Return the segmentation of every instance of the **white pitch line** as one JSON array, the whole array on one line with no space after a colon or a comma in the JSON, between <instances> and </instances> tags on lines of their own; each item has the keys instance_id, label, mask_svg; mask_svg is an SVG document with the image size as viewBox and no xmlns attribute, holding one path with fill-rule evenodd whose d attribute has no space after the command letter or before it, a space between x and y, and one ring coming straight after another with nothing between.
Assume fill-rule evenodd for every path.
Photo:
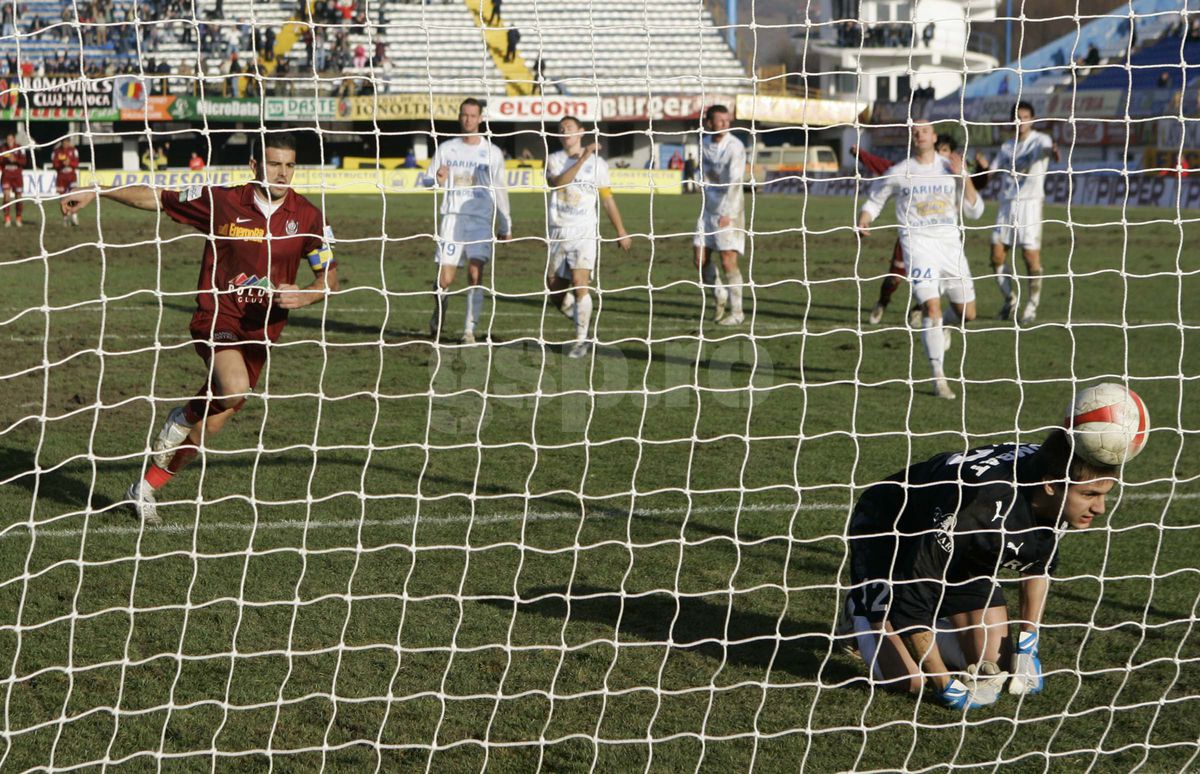
<instances>
[{"instance_id":1,"label":"white pitch line","mask_svg":"<svg viewBox=\"0 0 1200 774\"><path fill-rule=\"evenodd\" d=\"M422 516L410 515L389 519L321 521L288 520L253 523L237 522L201 522L198 527L194 524L170 524L149 528L147 532L178 534L192 534L196 532L266 532L296 529L308 530L411 526L416 522L433 525L463 524L488 525L524 521L531 522L577 520L581 518L597 519L626 518L631 515L624 510L603 509L590 512L582 516L574 511L531 512L527 514L515 512L483 516L464 514L449 516ZM800 504L777 503L768 505L712 506L681 508L634 509L632 517L648 518L740 512L749 513L847 511L849 505L828 503ZM1177 493L1173 495L1163 492L1139 493L1124 494L1121 499L1139 501L1200 499L1200 493ZM139 525L107 525L86 529L88 536L113 535L135 535L143 530ZM42 529L34 527L37 538L72 538L81 536L86 532L81 528L58 528ZM0 533L0 541L27 536L25 523L13 523Z\"/></svg>"},{"instance_id":2,"label":"white pitch line","mask_svg":"<svg viewBox=\"0 0 1200 774\"><path fill-rule=\"evenodd\" d=\"M574 511L532 512L527 514L516 512L483 516L465 514L450 516L422 516L410 515L389 519L349 519L334 521L307 521L301 520L263 521L256 524L240 522L202 522L198 525L171 523L145 529L148 533L192 534L197 531L263 532L296 529L308 530L327 529L355 529L360 527L384 527L411 526L416 522L433 525L472 523L476 525L486 525L525 521L533 522L596 519L626 518L631 515L626 511L605 508L582 515ZM135 535L143 531L140 525L105 525L85 530L81 528L33 528L37 538L67 538L104 535ZM686 508L634 509L633 517L648 518L688 515L696 516L717 513L732 513L740 510L736 505ZM741 513L756 513L848 510L848 505L824 504L799 505L780 503L765 505L742 505ZM28 537L28 523L13 523L0 534L0 540Z\"/></svg>"}]
</instances>

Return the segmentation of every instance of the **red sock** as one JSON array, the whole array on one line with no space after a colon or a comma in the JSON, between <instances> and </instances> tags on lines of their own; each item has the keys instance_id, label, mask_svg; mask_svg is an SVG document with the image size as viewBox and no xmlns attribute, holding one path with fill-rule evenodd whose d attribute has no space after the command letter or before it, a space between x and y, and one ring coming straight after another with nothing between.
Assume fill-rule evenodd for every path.
<instances>
[{"instance_id":1,"label":"red sock","mask_svg":"<svg viewBox=\"0 0 1200 774\"><path fill-rule=\"evenodd\" d=\"M23 204L19 199L16 205L16 216L19 221L22 217L23 211Z\"/></svg>"},{"instance_id":2,"label":"red sock","mask_svg":"<svg viewBox=\"0 0 1200 774\"><path fill-rule=\"evenodd\" d=\"M177 447L171 460L167 467L167 472L172 476L188 465L198 453L198 448L189 440Z\"/></svg>"},{"instance_id":3,"label":"red sock","mask_svg":"<svg viewBox=\"0 0 1200 774\"><path fill-rule=\"evenodd\" d=\"M144 480L154 491L160 489L172 479L173 472L153 464L147 469Z\"/></svg>"},{"instance_id":4,"label":"red sock","mask_svg":"<svg viewBox=\"0 0 1200 774\"><path fill-rule=\"evenodd\" d=\"M883 306L887 306L890 302L891 297L899 285L899 279L893 275L888 275L882 282L879 295L878 303Z\"/></svg>"}]
</instances>

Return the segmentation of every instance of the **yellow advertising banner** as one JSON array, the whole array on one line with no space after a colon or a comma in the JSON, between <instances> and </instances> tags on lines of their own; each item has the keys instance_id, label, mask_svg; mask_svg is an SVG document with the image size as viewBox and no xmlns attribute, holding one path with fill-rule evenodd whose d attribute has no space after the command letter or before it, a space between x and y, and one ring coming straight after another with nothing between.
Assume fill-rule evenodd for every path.
<instances>
[{"instance_id":1,"label":"yellow advertising banner","mask_svg":"<svg viewBox=\"0 0 1200 774\"><path fill-rule=\"evenodd\" d=\"M853 124L864 106L851 102L785 96L739 95L736 100L736 116L738 120L799 126L827 126L839 124Z\"/></svg>"},{"instance_id":2,"label":"yellow advertising banner","mask_svg":"<svg viewBox=\"0 0 1200 774\"><path fill-rule=\"evenodd\" d=\"M380 95L344 98L338 101L337 108L338 119L367 121L374 120L386 121L397 120L456 120L463 95L403 94L380 94Z\"/></svg>"},{"instance_id":3,"label":"yellow advertising banner","mask_svg":"<svg viewBox=\"0 0 1200 774\"><path fill-rule=\"evenodd\" d=\"M429 193L433 190L429 175L421 169L356 169L298 168L293 179L293 189L310 198L338 194L381 194ZM105 186L149 185L158 188L182 188L195 185L236 185L250 180L247 168L214 167L199 171L172 169L160 171L80 170L80 186L85 188L98 184ZM678 170L613 169L609 175L614 194L682 194L682 175ZM543 169L519 168L506 170L508 189L513 192L544 192L546 188Z\"/></svg>"}]
</instances>

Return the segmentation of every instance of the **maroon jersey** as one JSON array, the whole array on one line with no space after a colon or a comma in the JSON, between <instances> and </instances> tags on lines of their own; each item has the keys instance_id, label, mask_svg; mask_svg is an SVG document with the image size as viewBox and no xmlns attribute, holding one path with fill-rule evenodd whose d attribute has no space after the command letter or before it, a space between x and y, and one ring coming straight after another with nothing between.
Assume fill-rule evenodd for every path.
<instances>
[{"instance_id":1,"label":"maroon jersey","mask_svg":"<svg viewBox=\"0 0 1200 774\"><path fill-rule=\"evenodd\" d=\"M52 154L52 166L57 171L56 183L60 190L75 183L77 178L77 170L79 166L79 161L77 149L73 147L66 149L60 147Z\"/></svg>"},{"instance_id":2,"label":"maroon jersey","mask_svg":"<svg viewBox=\"0 0 1200 774\"><path fill-rule=\"evenodd\" d=\"M24 187L19 184L23 179L23 171L27 165L27 153L18 146L10 146L6 144L0 148L0 175L7 183L11 182L18 187Z\"/></svg>"},{"instance_id":3,"label":"maroon jersey","mask_svg":"<svg viewBox=\"0 0 1200 774\"><path fill-rule=\"evenodd\" d=\"M299 265L305 259L326 269L335 265L323 247L333 238L319 209L291 190L268 218L255 202L254 183L235 187L210 187L194 186L183 191L163 191L161 201L164 212L181 224L193 226L210 237L204 250L198 284L197 307L190 326L193 336L222 342L276 340L286 324L287 310L271 303L271 290L285 284L295 284ZM320 258L308 256L314 253L322 253Z\"/></svg>"}]
</instances>

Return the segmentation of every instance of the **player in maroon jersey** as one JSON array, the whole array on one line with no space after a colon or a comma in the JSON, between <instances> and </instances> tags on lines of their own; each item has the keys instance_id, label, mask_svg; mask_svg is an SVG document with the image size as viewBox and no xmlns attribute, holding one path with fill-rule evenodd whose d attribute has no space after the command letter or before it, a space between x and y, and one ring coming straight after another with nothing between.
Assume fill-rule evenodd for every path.
<instances>
[{"instance_id":1,"label":"player in maroon jersey","mask_svg":"<svg viewBox=\"0 0 1200 774\"><path fill-rule=\"evenodd\" d=\"M52 165L56 173L56 189L58 194L62 195L74 190L77 184L77 172L79 165L78 151L67 137L61 142L52 155ZM79 226L78 212L63 216L63 224Z\"/></svg>"},{"instance_id":2,"label":"player in maroon jersey","mask_svg":"<svg viewBox=\"0 0 1200 774\"><path fill-rule=\"evenodd\" d=\"M873 325L879 324L893 294L906 274L904 258L899 239L897 239L894 246L888 275L882 281L879 297L869 316L869 322ZM870 153L857 146L850 146L850 154L858 160L873 177L880 177L896 163L887 159ZM936 139L935 149L939 155L948 157L957 150L957 142L951 135L939 134ZM976 181L977 186L982 187L982 181Z\"/></svg>"},{"instance_id":3,"label":"player in maroon jersey","mask_svg":"<svg viewBox=\"0 0 1200 774\"><path fill-rule=\"evenodd\" d=\"M285 327L289 311L321 301L339 285L331 247L333 236L319 209L290 188L295 169L296 141L292 134L269 133L261 152L257 141L248 162L255 181L235 187L194 186L183 191L161 190L146 186L100 189L99 195L138 209L163 212L178 222L194 227L207 236L198 281L197 305L190 326L194 346L209 370L209 381L189 403L172 410L154 444L154 461L127 493L140 519L147 524L159 524L154 494L195 456L204 438L217 433L241 406L258 381L272 346ZM96 190L78 191L62 200L62 212L70 216L96 198ZM314 274L314 282L302 289L295 285L299 264L306 259Z\"/></svg>"},{"instance_id":4,"label":"player in maroon jersey","mask_svg":"<svg viewBox=\"0 0 1200 774\"><path fill-rule=\"evenodd\" d=\"M6 135L5 145L0 150L0 188L2 188L4 205L4 227L12 227L12 210L8 207L14 202L16 226L22 227L23 200L24 186L23 174L28 162L27 152L18 144L15 134L10 133Z\"/></svg>"}]
</instances>

